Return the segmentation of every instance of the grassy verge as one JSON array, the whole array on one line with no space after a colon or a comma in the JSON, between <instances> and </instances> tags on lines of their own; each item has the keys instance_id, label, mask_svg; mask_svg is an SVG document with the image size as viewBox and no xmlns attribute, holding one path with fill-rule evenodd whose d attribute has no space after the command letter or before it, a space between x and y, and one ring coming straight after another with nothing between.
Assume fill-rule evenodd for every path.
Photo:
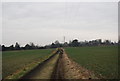
<instances>
[{"instance_id":1,"label":"grassy verge","mask_svg":"<svg viewBox=\"0 0 120 81\"><path fill-rule=\"evenodd\" d=\"M52 49L45 49L41 50L30 50L14 51L9 51L3 52L3 59L2 57L3 61L3 78L10 79L17 79L19 78L29 71L40 63L46 59L51 55L53 55L50 53L54 50Z\"/></svg>"},{"instance_id":2,"label":"grassy verge","mask_svg":"<svg viewBox=\"0 0 120 81\"><path fill-rule=\"evenodd\" d=\"M117 72L118 74L118 47L116 46L97 46L95 47L81 47L65 48L65 49L69 57L70 57L76 62L82 66L92 71L94 71L95 74L100 76L104 76L102 77L112 79L119 78L116 76L118 76Z\"/></svg>"}]
</instances>

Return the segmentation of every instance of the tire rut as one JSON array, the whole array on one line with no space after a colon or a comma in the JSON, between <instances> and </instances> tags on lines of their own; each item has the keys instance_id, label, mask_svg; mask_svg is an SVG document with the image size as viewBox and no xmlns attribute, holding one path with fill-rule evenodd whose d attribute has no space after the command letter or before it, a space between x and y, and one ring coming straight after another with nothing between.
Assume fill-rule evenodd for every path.
<instances>
[{"instance_id":1,"label":"tire rut","mask_svg":"<svg viewBox=\"0 0 120 81\"><path fill-rule=\"evenodd\" d=\"M56 53L54 54L50 57L41 63L36 67L32 70L22 77L19 79L49 79L51 78L48 78L52 76L49 74L51 74L54 67L54 63L55 65L58 58L58 54Z\"/></svg>"},{"instance_id":2,"label":"tire rut","mask_svg":"<svg viewBox=\"0 0 120 81\"><path fill-rule=\"evenodd\" d=\"M96 79L98 78L94 75L95 74L91 72L84 68L80 66L75 62L74 62L70 59L68 57L63 48L58 48L55 54L54 54L46 60L40 64L35 68L28 73L20 79L49 79L49 81L65 81L69 79L71 80L72 79ZM53 64L52 66L48 66L51 64ZM44 78L41 78L41 76L44 76ZM49 74L49 78L48 76L47 74ZM51 61L55 60L54 61L54 62ZM51 68L53 69L48 69ZM47 70L49 71L44 71Z\"/></svg>"},{"instance_id":3,"label":"tire rut","mask_svg":"<svg viewBox=\"0 0 120 81\"><path fill-rule=\"evenodd\" d=\"M60 81L64 81L74 79L72 80L77 79L98 79L94 73L90 71L85 68L82 67L78 64L70 59L65 52L65 51L66 50L62 49L59 50L61 51L62 50L62 52L60 52L60 53L59 57L58 62L52 74L52 77L50 78L55 79L59 79L57 80ZM56 80L54 80L56 81L58 81Z\"/></svg>"}]
</instances>

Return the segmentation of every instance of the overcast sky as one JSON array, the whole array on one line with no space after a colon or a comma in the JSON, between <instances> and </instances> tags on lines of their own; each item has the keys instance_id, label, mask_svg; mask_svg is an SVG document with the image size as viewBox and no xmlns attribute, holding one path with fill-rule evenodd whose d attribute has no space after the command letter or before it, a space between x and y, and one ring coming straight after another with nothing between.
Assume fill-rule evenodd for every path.
<instances>
[{"instance_id":1,"label":"overcast sky","mask_svg":"<svg viewBox=\"0 0 120 81\"><path fill-rule=\"evenodd\" d=\"M81 40L79 41L88 40L99 39L99 38L104 40L107 39L114 41L117 41L118 39L118 6L117 4L119 3L111 2L87 2L81 3L83 2L37 2L39 3L31 2L21 2L17 3L13 2L9 3L5 2L2 6L3 18L3 44L8 45L15 44L15 42L19 42L21 46L22 45L25 45L26 43L33 42L36 44L43 45L49 44L55 41L56 40L60 40L58 41L63 42L63 36L65 36L67 41L75 39L75 38Z\"/></svg>"}]
</instances>

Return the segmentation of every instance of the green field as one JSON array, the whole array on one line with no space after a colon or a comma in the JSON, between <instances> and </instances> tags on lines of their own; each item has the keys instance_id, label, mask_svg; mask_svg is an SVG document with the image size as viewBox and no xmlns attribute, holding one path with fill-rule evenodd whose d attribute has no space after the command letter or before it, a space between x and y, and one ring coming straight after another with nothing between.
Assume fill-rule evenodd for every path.
<instances>
[{"instance_id":1,"label":"green field","mask_svg":"<svg viewBox=\"0 0 120 81\"><path fill-rule=\"evenodd\" d=\"M71 58L80 65L92 71L97 75L101 75L105 78L109 78L112 79L117 78L118 74L117 75L118 71L118 47L116 46L97 46L95 47L77 47L65 48L65 50L70 58Z\"/></svg>"},{"instance_id":2,"label":"green field","mask_svg":"<svg viewBox=\"0 0 120 81\"><path fill-rule=\"evenodd\" d=\"M2 59L3 65L2 69L3 67L3 75L2 73L3 78L7 77L7 76L11 75L16 72L17 72L22 69L28 66L29 64L30 66L29 68L34 66L35 62L40 62L41 62L47 58L49 57L47 56L51 56L50 55L53 50L54 49L42 49L40 50L28 50L14 51L6 51L2 53L2 57L3 61ZM33 62L34 62L32 65L32 66L30 64Z\"/></svg>"}]
</instances>

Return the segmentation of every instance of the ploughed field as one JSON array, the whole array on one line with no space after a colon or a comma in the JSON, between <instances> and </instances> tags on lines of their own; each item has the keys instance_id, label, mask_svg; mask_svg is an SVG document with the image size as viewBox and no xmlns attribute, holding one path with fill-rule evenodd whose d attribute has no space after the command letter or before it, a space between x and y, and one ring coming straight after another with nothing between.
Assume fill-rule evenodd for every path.
<instances>
[{"instance_id":1,"label":"ploughed field","mask_svg":"<svg viewBox=\"0 0 120 81\"><path fill-rule=\"evenodd\" d=\"M3 71L2 73L2 77L4 78L8 77L6 78L18 78L25 74L26 72L32 69L39 63L40 63L49 57L54 49L43 49L39 50L28 50L12 51L6 51L2 53L2 61L3 65L2 63L3 68L2 66Z\"/></svg>"},{"instance_id":2,"label":"ploughed field","mask_svg":"<svg viewBox=\"0 0 120 81\"><path fill-rule=\"evenodd\" d=\"M95 46L97 47L93 46L95 47L75 47L65 48L66 53L68 54L68 58L69 57L74 61L76 62L81 66L91 71L92 71L98 76L102 78L108 78L106 79L110 78L113 79L118 77L118 73L117 75L118 71L118 47L116 46Z\"/></svg>"}]
</instances>

